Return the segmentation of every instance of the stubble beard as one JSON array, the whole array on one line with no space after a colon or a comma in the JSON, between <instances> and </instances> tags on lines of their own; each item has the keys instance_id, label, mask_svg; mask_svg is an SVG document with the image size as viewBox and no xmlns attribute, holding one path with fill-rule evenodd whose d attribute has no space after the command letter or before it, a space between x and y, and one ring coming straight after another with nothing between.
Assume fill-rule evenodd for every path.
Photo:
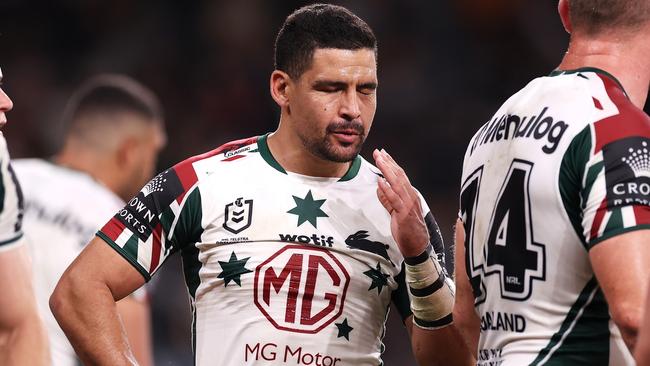
<instances>
[{"instance_id":1,"label":"stubble beard","mask_svg":"<svg viewBox=\"0 0 650 366\"><path fill-rule=\"evenodd\" d=\"M301 135L300 138L304 147L316 157L329 161L339 163L343 163L350 162L358 156L361 150L366 138L365 132L362 124L358 122L344 122L342 123L333 123L329 125L322 137L312 138ZM333 143L333 137L329 136L338 128L350 128L355 130L359 135L358 141L351 144L337 144Z\"/></svg>"}]
</instances>

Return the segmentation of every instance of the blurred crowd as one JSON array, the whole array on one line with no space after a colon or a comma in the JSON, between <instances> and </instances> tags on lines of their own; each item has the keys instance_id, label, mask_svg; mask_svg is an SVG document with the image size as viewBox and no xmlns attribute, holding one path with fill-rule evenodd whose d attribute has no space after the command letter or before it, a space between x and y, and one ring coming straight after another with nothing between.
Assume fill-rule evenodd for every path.
<instances>
[{"instance_id":1,"label":"blurred crowd","mask_svg":"<svg viewBox=\"0 0 650 366\"><path fill-rule=\"evenodd\" d=\"M8 115L9 123L5 130L12 158L53 155L61 142L63 104L80 81L98 73L125 73L153 89L162 100L169 142L159 161L158 170L234 139L263 134L276 128L279 111L269 95L268 79L273 67L273 38L285 17L294 9L308 2L255 0L234 1L114 0L110 1L82 0L1 0L0 5L0 62L4 75L4 89L12 98L16 107ZM461 167L466 143L477 128L492 116L499 103L535 76L547 74L559 63L568 39L556 14L556 1L491 0L418 1L360 0L339 2L370 23L379 41L379 100L377 114L363 154L370 161L372 148L384 147L406 168L415 186L421 190L439 221L449 245L456 213ZM180 275L180 262L177 257L151 283L157 365L190 364L190 315L186 291ZM391 331L384 362L405 364L403 350L409 340ZM400 321L392 318L391 327Z\"/></svg>"}]
</instances>

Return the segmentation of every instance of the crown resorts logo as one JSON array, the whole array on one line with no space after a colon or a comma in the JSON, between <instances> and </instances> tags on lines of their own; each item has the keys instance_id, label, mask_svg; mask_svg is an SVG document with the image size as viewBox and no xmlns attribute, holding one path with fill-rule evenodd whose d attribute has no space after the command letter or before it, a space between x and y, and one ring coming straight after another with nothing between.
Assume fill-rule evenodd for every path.
<instances>
[{"instance_id":1,"label":"crown resorts logo","mask_svg":"<svg viewBox=\"0 0 650 366\"><path fill-rule=\"evenodd\" d=\"M146 197L155 192L162 192L163 190L163 184L168 180L163 176L168 172L166 171L153 178L149 183L148 182L142 190L144 197Z\"/></svg>"},{"instance_id":2,"label":"crown resorts logo","mask_svg":"<svg viewBox=\"0 0 650 366\"><path fill-rule=\"evenodd\" d=\"M646 177L650 178L650 157L647 147L648 143L644 141L642 143L642 147L635 150L634 148L628 148L629 155L621 158L621 160L627 164L632 170L636 178L642 177Z\"/></svg>"}]
</instances>

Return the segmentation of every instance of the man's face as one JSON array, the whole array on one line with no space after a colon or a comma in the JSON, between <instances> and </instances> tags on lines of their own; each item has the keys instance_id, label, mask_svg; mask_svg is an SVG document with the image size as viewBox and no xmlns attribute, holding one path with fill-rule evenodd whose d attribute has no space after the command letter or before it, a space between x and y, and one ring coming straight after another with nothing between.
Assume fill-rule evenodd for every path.
<instances>
[{"instance_id":1,"label":"man's face","mask_svg":"<svg viewBox=\"0 0 650 366\"><path fill-rule=\"evenodd\" d=\"M289 105L288 109L294 130L306 149L317 157L334 162L347 162L353 160L359 153L371 126L376 109L377 70L374 50L367 49L353 50L334 49L317 49L314 53L311 66L296 80L290 80L288 94Z\"/></svg>"},{"instance_id":2,"label":"man's face","mask_svg":"<svg viewBox=\"0 0 650 366\"><path fill-rule=\"evenodd\" d=\"M13 104L11 100L4 91L0 87L0 130L5 125L7 121L5 113L9 111L13 108ZM0 69L0 85L2 85L2 72Z\"/></svg>"}]
</instances>

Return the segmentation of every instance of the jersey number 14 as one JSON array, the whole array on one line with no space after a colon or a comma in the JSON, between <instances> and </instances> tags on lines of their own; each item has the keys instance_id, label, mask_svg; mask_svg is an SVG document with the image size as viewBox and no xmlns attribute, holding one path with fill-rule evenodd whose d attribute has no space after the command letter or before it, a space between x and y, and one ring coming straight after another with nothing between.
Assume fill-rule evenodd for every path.
<instances>
[{"instance_id":1,"label":"jersey number 14","mask_svg":"<svg viewBox=\"0 0 650 366\"><path fill-rule=\"evenodd\" d=\"M485 281L488 276L498 276L501 298L518 301L526 301L532 293L534 279L545 281L545 245L534 242L529 189L531 173L534 163L522 160L514 159L511 165L493 207L478 207L483 166L474 171L463 184L461 195L461 215L465 224L465 264L477 305L485 301L486 293ZM492 211L487 233L482 232L479 240L475 231L476 215L485 215Z\"/></svg>"}]
</instances>

